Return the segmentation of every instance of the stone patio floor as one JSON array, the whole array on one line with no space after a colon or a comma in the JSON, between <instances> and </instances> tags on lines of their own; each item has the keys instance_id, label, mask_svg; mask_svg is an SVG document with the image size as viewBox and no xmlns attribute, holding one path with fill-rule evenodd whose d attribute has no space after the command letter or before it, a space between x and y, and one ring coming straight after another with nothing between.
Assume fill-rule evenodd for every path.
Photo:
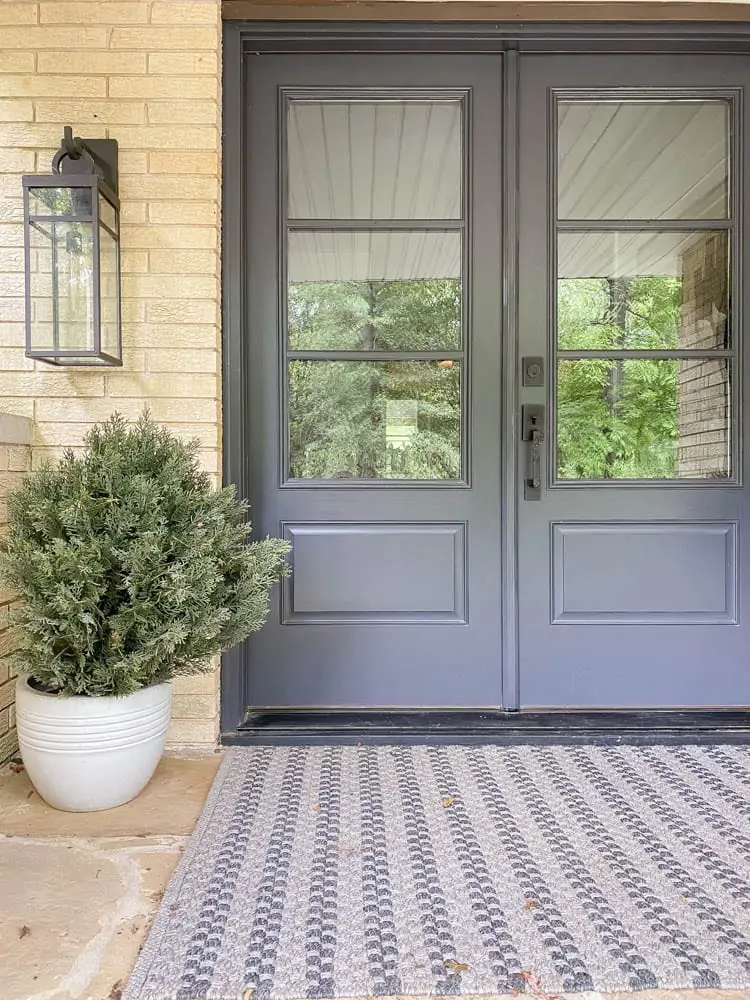
<instances>
[{"instance_id":1,"label":"stone patio floor","mask_svg":"<svg viewBox=\"0 0 750 1000\"><path fill-rule=\"evenodd\" d=\"M72 815L51 809L34 792L25 773L14 773L8 766L0 770L0 1000L118 1000L167 883L199 815L220 761L219 753L201 756L165 757L150 785L136 801L108 812ZM640 1000L750 1000L750 991L704 991L649 991L637 995ZM634 994L623 994L617 1000L633 999Z\"/></svg>"}]
</instances>

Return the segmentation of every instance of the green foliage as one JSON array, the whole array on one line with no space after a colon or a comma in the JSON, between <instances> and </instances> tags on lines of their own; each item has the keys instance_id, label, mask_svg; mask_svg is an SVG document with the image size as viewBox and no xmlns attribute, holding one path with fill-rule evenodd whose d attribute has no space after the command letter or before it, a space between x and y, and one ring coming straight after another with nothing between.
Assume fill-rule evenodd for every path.
<instances>
[{"instance_id":1,"label":"green foliage","mask_svg":"<svg viewBox=\"0 0 750 1000\"><path fill-rule=\"evenodd\" d=\"M317 282L291 284L289 291L289 345L296 350L357 350L363 361L292 361L289 370L291 475L301 478L378 478L451 479L460 476L460 365L433 361L367 361L368 351L433 351L457 349L461 342L461 282L456 279L433 280ZM631 358L615 362L596 359L561 362L557 373L558 473L563 479L670 478L676 474L679 362ZM678 347L682 286L678 277L647 276L623 279L579 278L558 281L558 331L561 350L671 350Z\"/></svg>"},{"instance_id":2,"label":"green foliage","mask_svg":"<svg viewBox=\"0 0 750 1000\"><path fill-rule=\"evenodd\" d=\"M616 361L590 359L559 362L557 396L558 475L571 479L608 479L673 478L676 470L678 427L678 361L666 360L632 359ZM596 278L561 280L558 284L558 315L559 347L563 350L668 350L677 348L682 282L671 277L641 277L611 281Z\"/></svg>"},{"instance_id":3,"label":"green foliage","mask_svg":"<svg viewBox=\"0 0 750 1000\"><path fill-rule=\"evenodd\" d=\"M672 350L678 347L679 316L682 293L681 279L661 276L648 276L636 278L620 279L586 278L562 279L558 281L558 315L559 349L564 350L628 350L651 349Z\"/></svg>"},{"instance_id":4,"label":"green foliage","mask_svg":"<svg viewBox=\"0 0 750 1000\"><path fill-rule=\"evenodd\" d=\"M288 301L290 345L293 349L368 350L414 351L459 348L461 339L461 283L459 279L439 279L295 283L290 286Z\"/></svg>"},{"instance_id":5,"label":"green foliage","mask_svg":"<svg viewBox=\"0 0 750 1000\"><path fill-rule=\"evenodd\" d=\"M289 320L290 346L294 349L361 350L363 361L292 361L289 370L291 475L300 478L366 478L453 479L460 475L460 365L433 361L367 361L367 351L408 351L456 349L461 341L461 285L457 279L437 280L328 282L293 284L289 290Z\"/></svg>"},{"instance_id":6,"label":"green foliage","mask_svg":"<svg viewBox=\"0 0 750 1000\"><path fill-rule=\"evenodd\" d=\"M132 427L118 414L90 431L81 457L68 452L56 468L48 464L27 477L20 488L8 498L9 535L0 554L1 579L22 601L17 617L21 637L17 667L51 689L70 695L125 695L176 676L206 671L208 657L237 643L261 627L267 617L269 588L286 572L287 543L273 538L251 543L246 504L238 501L233 487L216 490L197 464L197 442L184 443L145 415Z\"/></svg>"}]
</instances>

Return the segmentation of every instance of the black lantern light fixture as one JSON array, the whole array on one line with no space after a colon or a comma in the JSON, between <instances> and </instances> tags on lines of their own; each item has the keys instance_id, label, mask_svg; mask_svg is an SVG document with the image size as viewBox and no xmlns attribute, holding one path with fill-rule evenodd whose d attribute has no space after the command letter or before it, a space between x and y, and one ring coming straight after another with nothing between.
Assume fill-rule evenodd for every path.
<instances>
[{"instance_id":1,"label":"black lantern light fixture","mask_svg":"<svg viewBox=\"0 0 750 1000\"><path fill-rule=\"evenodd\" d=\"M26 303L26 356L61 366L117 366L122 364L121 329L118 176L116 139L81 139L73 136L72 129L66 126L60 149L52 160L52 173L23 176L24 202Z\"/></svg>"}]
</instances>

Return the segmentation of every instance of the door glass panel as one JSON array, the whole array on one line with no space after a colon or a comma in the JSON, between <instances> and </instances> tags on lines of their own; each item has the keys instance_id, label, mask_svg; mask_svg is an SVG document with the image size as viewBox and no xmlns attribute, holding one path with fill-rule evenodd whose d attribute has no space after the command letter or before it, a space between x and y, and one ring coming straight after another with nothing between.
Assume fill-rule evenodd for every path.
<instances>
[{"instance_id":1,"label":"door glass panel","mask_svg":"<svg viewBox=\"0 0 750 1000\"><path fill-rule=\"evenodd\" d=\"M346 232L307 231L289 233L289 279L287 301L289 347L294 350L362 350L415 351L460 348L461 340L462 293L461 284L461 235L454 232Z\"/></svg>"},{"instance_id":2,"label":"door glass panel","mask_svg":"<svg viewBox=\"0 0 750 1000\"><path fill-rule=\"evenodd\" d=\"M462 105L460 100L382 100L319 101L292 100L288 112L288 216L293 219L459 219L462 214Z\"/></svg>"},{"instance_id":3,"label":"door glass panel","mask_svg":"<svg viewBox=\"0 0 750 1000\"><path fill-rule=\"evenodd\" d=\"M729 243L727 231L692 232L562 232L558 238L558 296L557 341L559 350L725 349L729 347Z\"/></svg>"},{"instance_id":4,"label":"door glass panel","mask_svg":"<svg viewBox=\"0 0 750 1000\"><path fill-rule=\"evenodd\" d=\"M460 420L461 408L461 365L455 361L325 361L293 360L288 363L289 420L291 476L297 479L336 479L375 480L386 479L441 480L459 479L461 472Z\"/></svg>"},{"instance_id":5,"label":"door glass panel","mask_svg":"<svg viewBox=\"0 0 750 1000\"><path fill-rule=\"evenodd\" d=\"M563 101L558 102L557 147L558 171L558 218L584 220L725 219L729 210L729 164L730 106L728 101L638 100Z\"/></svg>"},{"instance_id":6,"label":"door glass panel","mask_svg":"<svg viewBox=\"0 0 750 1000\"><path fill-rule=\"evenodd\" d=\"M730 366L726 359L667 360L590 358L558 361L557 394L557 476L562 480L623 479L687 479L724 478L730 476Z\"/></svg>"}]
</instances>

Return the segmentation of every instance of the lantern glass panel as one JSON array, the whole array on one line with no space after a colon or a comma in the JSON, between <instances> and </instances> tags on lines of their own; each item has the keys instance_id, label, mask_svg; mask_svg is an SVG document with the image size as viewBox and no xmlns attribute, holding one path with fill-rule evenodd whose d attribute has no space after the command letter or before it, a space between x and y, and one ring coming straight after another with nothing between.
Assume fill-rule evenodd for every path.
<instances>
[{"instance_id":1,"label":"lantern glass panel","mask_svg":"<svg viewBox=\"0 0 750 1000\"><path fill-rule=\"evenodd\" d=\"M105 198L100 193L99 198L99 214L100 222L107 226L110 230L116 234L118 233L118 213L114 206Z\"/></svg>"},{"instance_id":2,"label":"lantern glass panel","mask_svg":"<svg viewBox=\"0 0 750 1000\"><path fill-rule=\"evenodd\" d=\"M29 187L29 213L30 217L39 216L80 216L91 217L93 208L92 193L91 187Z\"/></svg>"},{"instance_id":3,"label":"lantern glass panel","mask_svg":"<svg viewBox=\"0 0 750 1000\"><path fill-rule=\"evenodd\" d=\"M31 347L33 351L59 350L89 352L94 350L95 303L94 294L94 272L95 268L93 226L91 222L41 222L30 219L30 235Z\"/></svg>"},{"instance_id":4,"label":"lantern glass panel","mask_svg":"<svg viewBox=\"0 0 750 1000\"><path fill-rule=\"evenodd\" d=\"M118 259L119 249L116 241L106 229L100 226L100 290L101 352L114 357L119 357L119 274Z\"/></svg>"}]
</instances>

